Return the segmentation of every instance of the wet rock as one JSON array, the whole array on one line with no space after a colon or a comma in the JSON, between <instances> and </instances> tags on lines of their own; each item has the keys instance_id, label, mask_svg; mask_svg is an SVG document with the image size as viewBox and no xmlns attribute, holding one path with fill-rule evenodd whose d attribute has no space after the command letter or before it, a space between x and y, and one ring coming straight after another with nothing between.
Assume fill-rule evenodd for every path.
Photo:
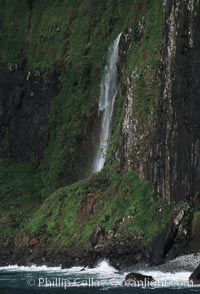
<instances>
[{"instance_id":1,"label":"wet rock","mask_svg":"<svg viewBox=\"0 0 200 294\"><path fill-rule=\"evenodd\" d=\"M191 275L189 278L189 282L190 280L193 284L197 285L198 284L199 286L200 282L200 264Z\"/></svg>"},{"instance_id":2,"label":"wet rock","mask_svg":"<svg viewBox=\"0 0 200 294\"><path fill-rule=\"evenodd\" d=\"M21 67L14 66L9 65L12 70L5 68L0 68L0 123L1 127L0 132L0 142L1 156L8 156L13 159L20 160L31 160L38 161L43 157L44 147L44 139L42 134L41 136L41 130L47 126L50 107L50 102L51 98L58 94L60 87L57 74L52 74L52 75L47 82L47 84L44 88L45 82L41 76L35 75L35 73L30 71L28 73Z\"/></svg>"},{"instance_id":3,"label":"wet rock","mask_svg":"<svg viewBox=\"0 0 200 294\"><path fill-rule=\"evenodd\" d=\"M81 272L86 270L87 266L85 266L79 271Z\"/></svg>"},{"instance_id":4,"label":"wet rock","mask_svg":"<svg viewBox=\"0 0 200 294\"><path fill-rule=\"evenodd\" d=\"M133 31L132 28L125 28L121 36L120 42L119 45L119 51L120 61L118 65L118 71L121 72L124 64L126 63L127 59L127 55L128 49L129 49L131 45L132 31Z\"/></svg>"},{"instance_id":5,"label":"wet rock","mask_svg":"<svg viewBox=\"0 0 200 294\"><path fill-rule=\"evenodd\" d=\"M138 44L141 40L144 34L145 25L145 21L143 16L142 19L139 21L137 26L135 30L135 39Z\"/></svg>"},{"instance_id":6,"label":"wet rock","mask_svg":"<svg viewBox=\"0 0 200 294\"><path fill-rule=\"evenodd\" d=\"M174 243L176 235L177 235L178 229L174 223L171 223L156 237L151 247L146 250L146 256L152 265L153 264L157 265L162 263L164 259L172 247Z\"/></svg>"},{"instance_id":7,"label":"wet rock","mask_svg":"<svg viewBox=\"0 0 200 294\"><path fill-rule=\"evenodd\" d=\"M98 243L101 238L102 240L105 234L105 231L99 226L97 226L94 230L94 231L90 239L91 244L93 247Z\"/></svg>"},{"instance_id":8,"label":"wet rock","mask_svg":"<svg viewBox=\"0 0 200 294\"><path fill-rule=\"evenodd\" d=\"M127 274L124 281L122 282L127 285L127 284L138 283L138 282L141 283L146 283L144 284L150 283L155 281L152 276L145 275L138 273L130 272L132 273Z\"/></svg>"}]
</instances>

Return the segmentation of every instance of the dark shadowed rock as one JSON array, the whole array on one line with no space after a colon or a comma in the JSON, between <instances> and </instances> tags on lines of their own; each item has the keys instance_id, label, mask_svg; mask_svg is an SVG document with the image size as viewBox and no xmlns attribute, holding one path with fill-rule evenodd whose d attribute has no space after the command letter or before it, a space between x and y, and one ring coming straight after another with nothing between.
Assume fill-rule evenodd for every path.
<instances>
[{"instance_id":1,"label":"dark shadowed rock","mask_svg":"<svg viewBox=\"0 0 200 294\"><path fill-rule=\"evenodd\" d=\"M190 241L190 237L187 230L184 229L184 233L181 237L180 231L180 227L183 232L183 226L182 226L184 217L189 214L194 204L190 200L186 200L180 204L176 210L176 214L161 232L156 237L149 248L147 248L145 253L147 261L151 264L158 265L165 261L170 259L174 259L179 254L182 247L183 254L186 254L186 250L188 246L188 242ZM186 221L185 223L185 229L186 227ZM178 243L178 248L177 246Z\"/></svg>"},{"instance_id":2,"label":"dark shadowed rock","mask_svg":"<svg viewBox=\"0 0 200 294\"><path fill-rule=\"evenodd\" d=\"M13 69L10 64L10 69L0 67L0 149L1 157L8 157L15 160L38 161L43 158L44 146L44 133L41 132L47 127L50 108L50 104L51 98L59 94L60 88L60 84L58 80L58 74L54 72L49 78L49 80L44 80L38 71L34 72L30 71L28 72L24 69L20 67L18 68L16 64Z\"/></svg>"},{"instance_id":3,"label":"dark shadowed rock","mask_svg":"<svg viewBox=\"0 0 200 294\"><path fill-rule=\"evenodd\" d=\"M152 276L145 275L139 274L141 273L136 273L132 272L132 273L127 274L124 281L123 282L124 284L141 283L146 283L144 284L150 283L155 281Z\"/></svg>"},{"instance_id":4,"label":"dark shadowed rock","mask_svg":"<svg viewBox=\"0 0 200 294\"><path fill-rule=\"evenodd\" d=\"M99 226L97 226L94 230L92 235L90 239L90 241L92 245L93 246L94 246L98 243L101 238L102 240L105 234L104 230Z\"/></svg>"},{"instance_id":5,"label":"dark shadowed rock","mask_svg":"<svg viewBox=\"0 0 200 294\"><path fill-rule=\"evenodd\" d=\"M87 266L85 266L79 271L81 272L86 270Z\"/></svg>"},{"instance_id":6,"label":"dark shadowed rock","mask_svg":"<svg viewBox=\"0 0 200 294\"><path fill-rule=\"evenodd\" d=\"M189 278L189 281L193 282L193 284L200 284L200 264L191 275Z\"/></svg>"},{"instance_id":7,"label":"dark shadowed rock","mask_svg":"<svg viewBox=\"0 0 200 294\"><path fill-rule=\"evenodd\" d=\"M156 237L151 247L147 249L146 256L150 263L153 264L157 265L162 263L164 259L172 247L174 243L174 240L177 234L178 230L175 224L173 223L171 223Z\"/></svg>"}]
</instances>

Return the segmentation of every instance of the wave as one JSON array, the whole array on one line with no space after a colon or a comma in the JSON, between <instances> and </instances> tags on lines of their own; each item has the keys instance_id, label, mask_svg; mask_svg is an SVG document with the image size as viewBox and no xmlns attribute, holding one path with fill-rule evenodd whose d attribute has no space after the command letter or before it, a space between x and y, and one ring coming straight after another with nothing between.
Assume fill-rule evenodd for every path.
<instances>
[{"instance_id":1,"label":"wave","mask_svg":"<svg viewBox=\"0 0 200 294\"><path fill-rule=\"evenodd\" d=\"M160 266L151 267L143 264L133 266L124 272L117 271L114 267L109 264L109 261L105 260L100 261L95 268L91 268L78 266L65 269L62 269L61 266L57 267L48 267L45 265L39 266L35 265L25 266L12 265L4 267L0 267L0 274L3 272L9 275L26 272L29 275L36 275L41 272L43 275L50 277L60 276L63 277L72 278L77 277L81 279L90 278L94 277L96 279L103 280L107 281L108 286L110 281L114 279L120 283L123 281L127 273L132 271L140 273L144 275L150 275L156 280L155 288L164 287L170 288L171 286L184 287L188 287L188 280L194 268L198 265L196 261L196 257L192 255L183 256L176 259Z\"/></svg>"},{"instance_id":2,"label":"wave","mask_svg":"<svg viewBox=\"0 0 200 294\"><path fill-rule=\"evenodd\" d=\"M84 268L80 266L73 267L64 269L60 266L58 267L49 267L45 265L39 266L35 265L35 264L28 266L9 265L9 266L0 267L0 271L25 271L42 272L40 271L49 272L59 272L78 273L82 273L95 274L99 273L100 274L111 275L115 274L117 270L108 263L110 262L106 260L102 260L104 261L99 262L95 268L90 268L86 267Z\"/></svg>"},{"instance_id":3,"label":"wave","mask_svg":"<svg viewBox=\"0 0 200 294\"><path fill-rule=\"evenodd\" d=\"M56 272L61 270L61 266L59 267L49 267L45 265L39 266L32 264L34 265L26 266L10 265L2 267L0 267L0 272L3 271L17 272L21 271L36 272L40 272L42 271L49 272L51 271Z\"/></svg>"}]
</instances>

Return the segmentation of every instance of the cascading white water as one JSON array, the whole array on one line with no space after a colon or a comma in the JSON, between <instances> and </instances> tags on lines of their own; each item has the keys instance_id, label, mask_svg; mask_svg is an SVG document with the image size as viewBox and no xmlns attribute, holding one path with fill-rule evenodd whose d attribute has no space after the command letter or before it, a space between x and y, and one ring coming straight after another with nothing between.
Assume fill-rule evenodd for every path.
<instances>
[{"instance_id":1,"label":"cascading white water","mask_svg":"<svg viewBox=\"0 0 200 294\"><path fill-rule=\"evenodd\" d=\"M98 172L103 168L106 158L108 142L110 134L110 129L116 94L117 96L117 64L119 44L121 33L120 33L109 48L109 56L107 64L105 68L105 72L100 85L100 98L99 102L98 115L102 115L101 122L100 142L94 162L93 171Z\"/></svg>"}]
</instances>

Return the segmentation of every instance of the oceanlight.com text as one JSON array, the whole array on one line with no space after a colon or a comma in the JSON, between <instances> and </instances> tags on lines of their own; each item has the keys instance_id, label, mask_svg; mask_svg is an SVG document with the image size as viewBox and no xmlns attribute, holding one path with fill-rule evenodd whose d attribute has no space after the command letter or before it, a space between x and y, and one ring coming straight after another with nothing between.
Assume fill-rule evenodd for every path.
<instances>
[{"instance_id":1,"label":"oceanlight.com text","mask_svg":"<svg viewBox=\"0 0 200 294\"><path fill-rule=\"evenodd\" d=\"M131 287L154 288L168 288L175 287L173 288L188 287L192 287L193 285L194 284L190 281L172 280L163 280L158 279L155 281L149 281L148 279L144 281L124 281L120 279L112 278L114 279L104 279L106 280L100 279L91 278L85 279L78 278L72 279L68 279L61 277L45 278L47 277L40 277L36 279L33 278L29 278L26 282L29 287L37 287L42 288L40 287L53 288L62 288L66 289L72 287Z\"/></svg>"}]
</instances>

